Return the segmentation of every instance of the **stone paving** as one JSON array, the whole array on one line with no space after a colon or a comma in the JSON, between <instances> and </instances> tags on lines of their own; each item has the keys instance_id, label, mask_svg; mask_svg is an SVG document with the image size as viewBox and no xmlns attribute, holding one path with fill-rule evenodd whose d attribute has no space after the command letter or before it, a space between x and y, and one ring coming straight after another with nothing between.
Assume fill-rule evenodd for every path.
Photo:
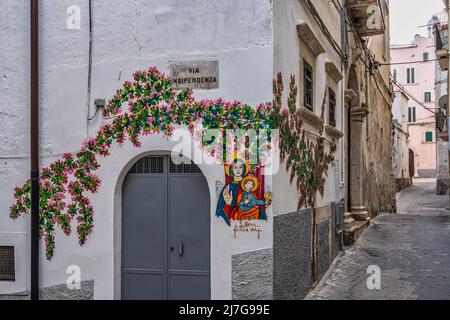
<instances>
[{"instance_id":1,"label":"stone paving","mask_svg":"<svg viewBox=\"0 0 450 320\"><path fill-rule=\"evenodd\" d=\"M414 181L414 186L397 194L397 200L398 214L389 214L381 215L371 221L371 225L364 233L354 246L345 249L345 253L337 259L335 263L319 284L309 293L306 299L318 299L349 300L353 299L374 300L391 299L395 300L418 299L450 299L450 211L445 210L449 205L449 196L435 196L435 179L421 179ZM367 272L367 267L377 265L381 271L381 289L369 290L367 286L367 279L371 276Z\"/></svg>"}]
</instances>

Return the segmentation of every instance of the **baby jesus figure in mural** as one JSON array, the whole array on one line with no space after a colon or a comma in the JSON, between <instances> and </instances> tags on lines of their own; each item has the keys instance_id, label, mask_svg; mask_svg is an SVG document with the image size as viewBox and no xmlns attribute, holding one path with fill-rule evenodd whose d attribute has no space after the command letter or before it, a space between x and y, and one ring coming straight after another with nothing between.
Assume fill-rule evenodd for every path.
<instances>
[{"instance_id":1,"label":"baby jesus figure in mural","mask_svg":"<svg viewBox=\"0 0 450 320\"><path fill-rule=\"evenodd\" d=\"M258 220L267 220L266 208L271 205L272 193L264 193L264 181L262 176L259 171L255 169L254 175L249 175L250 167L244 159L236 158L231 165L225 167L227 182L219 197L216 212L216 217L222 217L229 226L231 226L231 221ZM261 200L263 195L265 200ZM258 182L258 176L261 182Z\"/></svg>"}]
</instances>

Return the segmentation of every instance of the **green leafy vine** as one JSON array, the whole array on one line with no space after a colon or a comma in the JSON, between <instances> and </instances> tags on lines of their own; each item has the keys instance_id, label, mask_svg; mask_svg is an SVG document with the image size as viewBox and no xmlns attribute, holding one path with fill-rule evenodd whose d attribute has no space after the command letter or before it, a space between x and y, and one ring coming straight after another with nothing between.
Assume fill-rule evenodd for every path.
<instances>
[{"instance_id":1,"label":"green leafy vine","mask_svg":"<svg viewBox=\"0 0 450 320\"><path fill-rule=\"evenodd\" d=\"M148 70L135 72L132 82L128 81L119 89L106 106L103 116L115 118L111 123L104 125L98 132L96 136L88 139L82 144L80 151L74 154L68 154L41 170L40 183L40 235L45 239L47 259L52 260L55 250L55 224L68 236L72 233L72 222L76 221L79 244L83 246L93 232L94 224L94 209L87 194L97 193L102 182L95 173L100 167L99 158L109 156L114 143L121 145L128 141L135 147L141 147L140 137L155 134L170 137L177 126L186 126L193 135L197 125L203 130L217 129L224 134L225 130L252 129L257 131L268 129L279 129L280 135L279 145L281 160L285 162L291 178L291 184L295 181L299 196L298 207L313 206L314 195L318 192L323 195L325 179L336 148L334 141L326 154L322 129L316 142L310 140L307 133L302 127L302 118L296 107L298 90L295 84L295 77L291 77L287 108L282 108L283 83L281 73L273 83L274 98L272 103L263 103L254 108L238 101L228 102L223 99L195 101L191 90L179 91L174 90L170 78L153 67ZM31 184L28 180L23 186L15 188L14 195L15 201L10 210L10 218L16 219L30 211L31 205ZM209 142L201 140L203 148L213 153Z\"/></svg>"}]
</instances>

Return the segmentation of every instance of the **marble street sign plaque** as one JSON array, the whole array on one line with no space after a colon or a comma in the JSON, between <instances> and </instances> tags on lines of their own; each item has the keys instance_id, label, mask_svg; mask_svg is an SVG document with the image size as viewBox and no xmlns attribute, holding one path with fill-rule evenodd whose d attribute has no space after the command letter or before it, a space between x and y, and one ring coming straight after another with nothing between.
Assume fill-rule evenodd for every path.
<instances>
[{"instance_id":1,"label":"marble street sign plaque","mask_svg":"<svg viewBox=\"0 0 450 320\"><path fill-rule=\"evenodd\" d=\"M219 65L218 61L185 61L181 62L170 62L170 74L175 89L180 90L189 88L192 89L201 89L210 90L219 88Z\"/></svg>"}]
</instances>

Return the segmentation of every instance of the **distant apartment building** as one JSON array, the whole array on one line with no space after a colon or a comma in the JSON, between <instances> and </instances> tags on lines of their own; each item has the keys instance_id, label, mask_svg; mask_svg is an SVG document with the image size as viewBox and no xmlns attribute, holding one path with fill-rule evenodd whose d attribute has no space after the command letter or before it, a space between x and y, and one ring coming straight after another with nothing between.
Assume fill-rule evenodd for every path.
<instances>
[{"instance_id":1,"label":"distant apartment building","mask_svg":"<svg viewBox=\"0 0 450 320\"><path fill-rule=\"evenodd\" d=\"M413 152L414 159L411 161L414 169L414 177L436 177L436 134L435 111L435 64L434 41L432 37L424 37L416 34L412 43L408 45L397 45L391 47L391 59L392 65L391 70L395 88L401 90L409 96L408 112L406 122L408 123L408 127L410 138L410 148Z\"/></svg>"}]
</instances>

